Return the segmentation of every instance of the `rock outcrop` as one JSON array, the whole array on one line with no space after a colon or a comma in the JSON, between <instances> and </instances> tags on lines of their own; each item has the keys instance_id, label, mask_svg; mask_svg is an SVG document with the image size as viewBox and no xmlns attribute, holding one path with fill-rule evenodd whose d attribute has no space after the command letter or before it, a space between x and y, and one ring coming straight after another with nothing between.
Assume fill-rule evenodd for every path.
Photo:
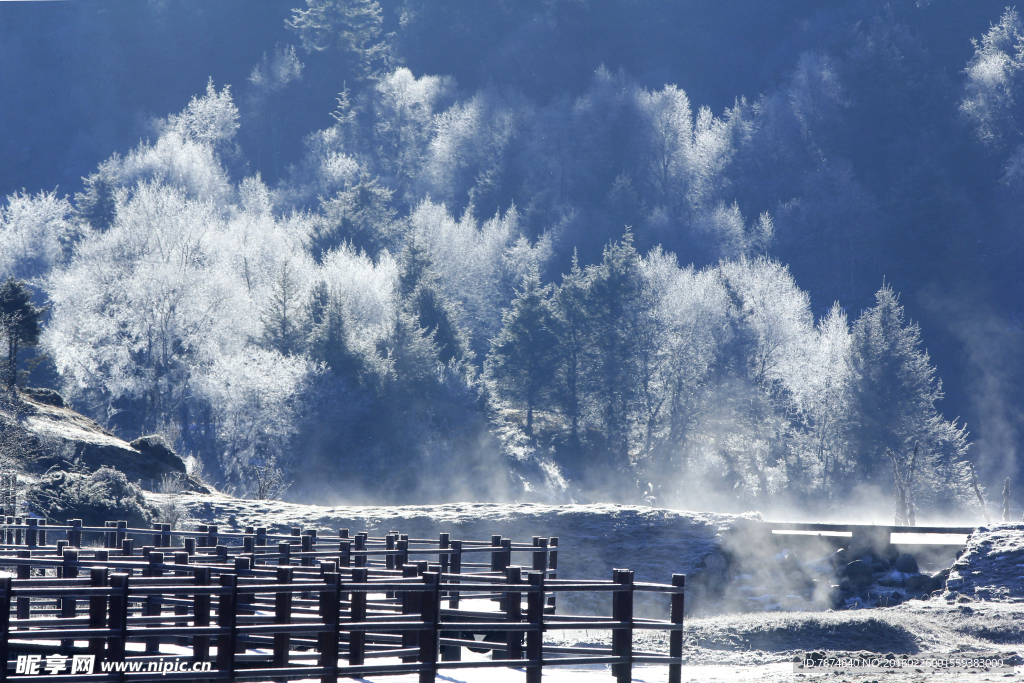
<instances>
[{"instance_id":1,"label":"rock outcrop","mask_svg":"<svg viewBox=\"0 0 1024 683\"><path fill-rule=\"evenodd\" d=\"M952 566L946 584L946 592L974 599L997 600L1004 602L1024 602L1024 539L1024 524L1004 523L987 527L979 527L971 535L963 552Z\"/></svg>"},{"instance_id":2,"label":"rock outcrop","mask_svg":"<svg viewBox=\"0 0 1024 683\"><path fill-rule=\"evenodd\" d=\"M164 476L169 475L187 479L184 461L158 436L143 437L129 443L117 437L94 421L68 408L67 403L57 392L50 390L29 389L19 392L18 401L8 401L6 407L0 413L0 419L10 427L21 430L31 451L23 464L30 473L40 474L53 467L68 471L78 460L77 467L93 472L104 466L112 467L125 474L130 481L139 483L144 489L154 490Z\"/></svg>"}]
</instances>

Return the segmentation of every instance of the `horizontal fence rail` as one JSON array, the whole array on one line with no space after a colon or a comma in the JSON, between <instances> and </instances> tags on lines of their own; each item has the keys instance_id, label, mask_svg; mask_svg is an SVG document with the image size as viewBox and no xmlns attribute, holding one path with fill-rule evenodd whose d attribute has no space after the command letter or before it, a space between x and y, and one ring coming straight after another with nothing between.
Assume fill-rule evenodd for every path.
<instances>
[{"instance_id":1,"label":"horizontal fence rail","mask_svg":"<svg viewBox=\"0 0 1024 683\"><path fill-rule=\"evenodd\" d=\"M103 527L85 527L79 519L62 526L42 524L41 520L7 517L0 531L0 565L12 573L0 576L0 656L8 665L0 668L0 680L71 681L119 680L136 681L163 680L250 681L318 678L323 681L379 675L418 673L424 683L449 668L508 667L523 669L528 683L539 683L543 667L606 664L619 683L631 681L633 664L667 664L670 683L681 680L685 575L673 575L671 584L635 582L631 570L616 568L610 581L557 578L557 538L534 537L529 544L495 536L488 542L451 540L448 533L436 539L413 539L396 531L379 538L342 529L332 534L295 528L285 535L247 527L241 532L221 532L215 525L182 532L158 523L151 529L129 528L125 522L109 522ZM556 615L556 597L561 592L609 593L612 609L609 616ZM612 647L573 647L544 644L544 633L568 628L611 631ZM664 593L671 604L669 621L637 618L632 608L635 592ZM633 632L654 629L669 632L669 654L633 650ZM478 654L490 651L492 658L462 661L464 648ZM104 545L83 548L83 540Z\"/></svg>"}]
</instances>

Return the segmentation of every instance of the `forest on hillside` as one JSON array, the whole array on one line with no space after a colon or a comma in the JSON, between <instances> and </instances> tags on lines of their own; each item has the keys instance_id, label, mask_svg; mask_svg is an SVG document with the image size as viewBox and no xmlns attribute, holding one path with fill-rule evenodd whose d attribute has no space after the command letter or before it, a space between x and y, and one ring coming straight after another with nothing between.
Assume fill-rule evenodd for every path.
<instances>
[{"instance_id":1,"label":"forest on hillside","mask_svg":"<svg viewBox=\"0 0 1024 683\"><path fill-rule=\"evenodd\" d=\"M209 480L252 494L256 472L279 467L292 483L285 496L311 502L437 502L441 500L636 501L691 509L832 510L893 505L893 490L904 488L919 510L950 511L976 505L971 470L992 490L1022 473L1015 452L1020 430L1021 211L1024 199L1024 23L1020 14L997 3L897 2L783 3L542 0L515 3L423 0L296 0L269 3L101 0L0 7L0 113L8 131L0 145L0 277L27 281L47 311L39 346L23 360L24 383L59 389L75 407L127 439L157 432L203 464Z\"/></svg>"}]
</instances>

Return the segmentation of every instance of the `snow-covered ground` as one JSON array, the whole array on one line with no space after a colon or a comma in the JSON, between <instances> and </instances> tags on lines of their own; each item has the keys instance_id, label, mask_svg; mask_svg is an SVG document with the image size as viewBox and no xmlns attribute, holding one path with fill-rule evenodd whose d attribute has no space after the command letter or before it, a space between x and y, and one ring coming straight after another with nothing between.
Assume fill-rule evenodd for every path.
<instances>
[{"instance_id":1,"label":"snow-covered ground","mask_svg":"<svg viewBox=\"0 0 1024 683\"><path fill-rule=\"evenodd\" d=\"M286 532L294 527L332 531L348 527L352 533L363 531L379 537L395 529L414 538L437 538L440 532L449 532L452 539L485 540L496 534L528 544L533 536L559 537L558 573L560 578L611 578L613 568L633 569L637 581L670 583L673 572L692 575L701 569L704 557L717 552L719 536L741 516L716 513L698 513L629 505L604 504L568 505L466 503L413 506L320 506L270 501L251 501L226 496L188 493L178 495L179 503L197 523L218 525L222 531L241 530L247 525ZM667 597L642 594L636 608L639 616L667 616ZM580 612L605 611L604 605L583 602L585 596L572 595L565 599L559 610ZM529 563L528 556L513 556L513 563ZM165 500L160 494L146 494L155 502Z\"/></svg>"},{"instance_id":2,"label":"snow-covered ground","mask_svg":"<svg viewBox=\"0 0 1024 683\"><path fill-rule=\"evenodd\" d=\"M950 589L925 600L912 599L893 607L844 610L762 612L702 615L700 610L687 617L683 681L791 681L818 675L794 672L792 658L808 651L889 653L993 653L1014 661L1024 642L1024 525L1005 524L976 530L950 573ZM197 523L215 523L225 530L251 525L279 529L298 527L336 530L342 527L379 535L395 529L414 537L433 538L442 530L462 539L487 539L494 533L525 542L535 535L560 537L559 574L562 578L609 578L612 566L633 568L638 580L668 582L672 573L694 574L706 569L704 559L718 552L717 540L738 518L734 515L685 512L624 505L509 505L470 503L423 506L363 507L324 507L275 502L241 500L219 495L185 494L178 499ZM524 680L522 670L467 670L444 671L438 680L492 683ZM612 679L607 667L586 670L578 668L546 671L545 680L587 683ZM544 641L553 644L610 644L608 632L550 632ZM667 634L647 631L635 633L636 649L667 652ZM965 673L899 673L900 682L963 680ZM633 680L651 683L667 681L667 667L637 666ZM848 672L840 678L830 676L829 680L869 681L884 678L885 674ZM604 604L560 604L559 609L608 613ZM969 674L971 681L1006 680L1005 672ZM389 682L404 682L403 677L386 677Z\"/></svg>"}]
</instances>

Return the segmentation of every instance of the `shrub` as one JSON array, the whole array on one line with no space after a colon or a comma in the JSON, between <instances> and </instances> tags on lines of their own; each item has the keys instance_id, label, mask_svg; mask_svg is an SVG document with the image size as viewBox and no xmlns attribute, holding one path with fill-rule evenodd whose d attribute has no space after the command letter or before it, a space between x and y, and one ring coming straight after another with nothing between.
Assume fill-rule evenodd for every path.
<instances>
[{"instance_id":1,"label":"shrub","mask_svg":"<svg viewBox=\"0 0 1024 683\"><path fill-rule=\"evenodd\" d=\"M27 492L26 497L29 508L50 520L61 522L71 519L80 518L85 526L102 526L106 520L127 520L129 527L137 528L149 525L153 521L155 511L146 501L140 488L129 482L125 474L111 467L102 467L93 473L71 472L52 469L47 472Z\"/></svg>"}]
</instances>

